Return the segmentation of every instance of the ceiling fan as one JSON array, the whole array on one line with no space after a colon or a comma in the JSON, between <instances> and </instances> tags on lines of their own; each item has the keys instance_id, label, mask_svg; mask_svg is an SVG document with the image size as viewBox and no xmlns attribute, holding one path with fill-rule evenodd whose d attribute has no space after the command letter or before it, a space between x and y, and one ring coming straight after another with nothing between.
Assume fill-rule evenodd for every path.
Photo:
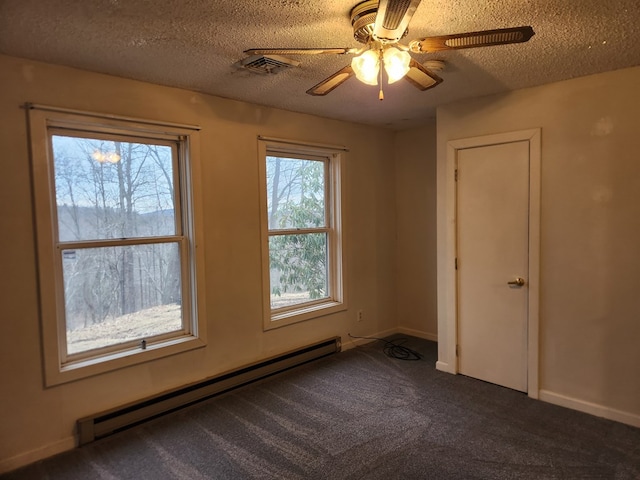
<instances>
[{"instance_id":1,"label":"ceiling fan","mask_svg":"<svg viewBox=\"0 0 640 480\"><path fill-rule=\"evenodd\" d=\"M408 32L408 25L421 0L365 0L352 8L350 15L355 39L365 46L358 48L257 48L245 50L244 54L253 55L349 54L356 55L348 65L306 91L309 95L322 96L329 93L354 75L362 82L373 85L380 84L380 101L384 98L382 88L383 65L387 75L388 84L403 78L422 91L436 86L442 82L441 78L413 58L409 53L424 53L527 42L534 34L532 27L527 26L427 37L411 41L406 45L399 42Z\"/></svg>"}]
</instances>

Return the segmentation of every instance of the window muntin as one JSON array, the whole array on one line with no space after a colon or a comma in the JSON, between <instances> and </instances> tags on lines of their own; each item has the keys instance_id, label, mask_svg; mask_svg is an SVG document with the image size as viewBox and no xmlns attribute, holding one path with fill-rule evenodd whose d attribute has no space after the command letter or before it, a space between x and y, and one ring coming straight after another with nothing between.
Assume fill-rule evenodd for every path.
<instances>
[{"instance_id":1,"label":"window muntin","mask_svg":"<svg viewBox=\"0 0 640 480\"><path fill-rule=\"evenodd\" d=\"M344 309L343 275L341 246L340 203L339 181L340 177L340 153L313 147L292 147L265 143L261 145L262 198L265 294L265 328L272 328Z\"/></svg>"},{"instance_id":2,"label":"window muntin","mask_svg":"<svg viewBox=\"0 0 640 480\"><path fill-rule=\"evenodd\" d=\"M30 110L41 303L46 385L52 385L204 346L204 305L197 301L196 278L202 286L203 274L196 270L196 220L194 205L198 194L197 132L194 127L167 125L46 108Z\"/></svg>"}]
</instances>

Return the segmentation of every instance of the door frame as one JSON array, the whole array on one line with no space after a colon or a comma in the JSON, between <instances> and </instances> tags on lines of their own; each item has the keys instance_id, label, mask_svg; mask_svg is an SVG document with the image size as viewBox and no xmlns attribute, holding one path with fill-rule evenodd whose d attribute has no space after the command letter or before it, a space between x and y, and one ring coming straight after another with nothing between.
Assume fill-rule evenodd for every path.
<instances>
[{"instance_id":1,"label":"door frame","mask_svg":"<svg viewBox=\"0 0 640 480\"><path fill-rule=\"evenodd\" d=\"M539 390L539 279L540 247L540 180L541 128L480 136L448 141L444 171L438 175L438 223L445 231L438 234L438 256L440 260L437 274L438 282L438 355L437 370L458 374L458 358L456 354L458 331L457 306L458 302L456 262L457 252L457 225L456 212L457 192L455 178L455 172L457 165L457 152L464 149L523 141L527 141L529 145L529 260L528 289L528 327L527 393L529 397L538 398Z\"/></svg>"}]
</instances>

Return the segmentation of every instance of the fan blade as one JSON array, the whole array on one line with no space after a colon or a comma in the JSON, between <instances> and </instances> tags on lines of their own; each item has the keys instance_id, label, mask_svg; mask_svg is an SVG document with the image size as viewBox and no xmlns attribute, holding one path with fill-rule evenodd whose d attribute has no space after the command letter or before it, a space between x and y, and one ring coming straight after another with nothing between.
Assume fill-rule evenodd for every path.
<instances>
[{"instance_id":1,"label":"fan blade","mask_svg":"<svg viewBox=\"0 0 640 480\"><path fill-rule=\"evenodd\" d=\"M310 95L319 96L323 96L327 94L350 78L354 73L352 67L348 65L305 92Z\"/></svg>"},{"instance_id":2,"label":"fan blade","mask_svg":"<svg viewBox=\"0 0 640 480\"><path fill-rule=\"evenodd\" d=\"M398 41L404 36L410 21L421 0L380 0L378 6L374 25L373 36L375 39L385 43L393 43Z\"/></svg>"},{"instance_id":3,"label":"fan blade","mask_svg":"<svg viewBox=\"0 0 640 480\"><path fill-rule=\"evenodd\" d=\"M411 51L416 52L430 53L445 50L470 48L526 42L535 34L531 26L521 26L523 27L508 28L465 33L440 36L428 37L410 42L410 47Z\"/></svg>"},{"instance_id":4,"label":"fan blade","mask_svg":"<svg viewBox=\"0 0 640 480\"><path fill-rule=\"evenodd\" d=\"M256 49L249 49L244 51L245 54L252 55L292 55L313 54L311 55L320 54L352 54L358 52L359 49L355 48L301 48L297 49L289 48L260 48Z\"/></svg>"},{"instance_id":5,"label":"fan blade","mask_svg":"<svg viewBox=\"0 0 640 480\"><path fill-rule=\"evenodd\" d=\"M412 59L410 63L410 69L404 78L417 88L423 91L435 87L444 80L427 69L414 59Z\"/></svg>"}]
</instances>

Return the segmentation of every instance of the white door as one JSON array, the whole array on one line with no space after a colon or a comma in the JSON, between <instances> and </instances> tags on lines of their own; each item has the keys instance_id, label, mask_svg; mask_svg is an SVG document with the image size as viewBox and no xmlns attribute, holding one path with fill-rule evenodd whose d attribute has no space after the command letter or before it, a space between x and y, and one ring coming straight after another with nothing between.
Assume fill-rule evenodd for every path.
<instances>
[{"instance_id":1,"label":"white door","mask_svg":"<svg viewBox=\"0 0 640 480\"><path fill-rule=\"evenodd\" d=\"M457 163L457 228L458 368L460 373L520 391L527 392L527 353L529 201L529 141L518 141L509 143L476 147L458 150Z\"/></svg>"}]
</instances>

